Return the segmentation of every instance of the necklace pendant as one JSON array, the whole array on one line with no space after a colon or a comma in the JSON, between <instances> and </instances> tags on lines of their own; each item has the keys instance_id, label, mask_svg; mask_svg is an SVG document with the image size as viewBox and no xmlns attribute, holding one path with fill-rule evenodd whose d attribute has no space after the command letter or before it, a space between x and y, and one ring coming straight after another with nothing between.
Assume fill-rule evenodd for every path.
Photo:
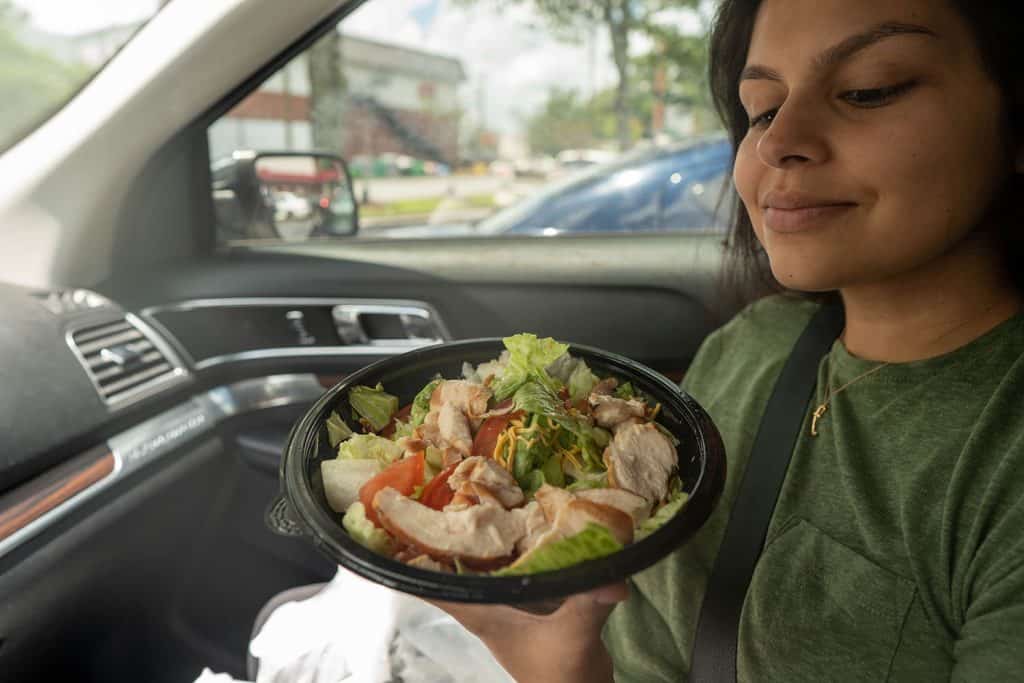
<instances>
[{"instance_id":1,"label":"necklace pendant","mask_svg":"<svg viewBox=\"0 0 1024 683\"><path fill-rule=\"evenodd\" d=\"M824 415L828 408L827 403L823 403L814 410L812 420L810 431L811 435L816 437L818 434L817 426L818 422Z\"/></svg>"}]
</instances>

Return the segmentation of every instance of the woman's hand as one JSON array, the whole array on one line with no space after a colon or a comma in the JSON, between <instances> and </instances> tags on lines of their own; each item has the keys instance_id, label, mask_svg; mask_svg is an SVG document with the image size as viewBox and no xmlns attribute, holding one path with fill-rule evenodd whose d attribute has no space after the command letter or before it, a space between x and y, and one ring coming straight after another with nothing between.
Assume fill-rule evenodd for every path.
<instances>
[{"instance_id":1,"label":"woman's hand","mask_svg":"<svg viewBox=\"0 0 1024 683\"><path fill-rule=\"evenodd\" d=\"M447 612L484 642L501 665L520 683L536 683L585 681L589 683L609 683L613 680L611 659L601 640L600 633L614 605L628 598L628 586L623 582L568 597L553 613L541 615L508 605L488 605L430 601Z\"/></svg>"}]
</instances>

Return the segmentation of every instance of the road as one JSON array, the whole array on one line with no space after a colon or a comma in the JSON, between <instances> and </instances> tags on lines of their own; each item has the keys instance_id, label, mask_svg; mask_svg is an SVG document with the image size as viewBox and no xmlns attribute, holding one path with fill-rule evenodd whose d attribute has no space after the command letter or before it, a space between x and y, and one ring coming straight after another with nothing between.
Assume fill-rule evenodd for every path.
<instances>
[{"instance_id":1,"label":"road","mask_svg":"<svg viewBox=\"0 0 1024 683\"><path fill-rule=\"evenodd\" d=\"M531 194L544 185L544 180L524 179L513 179L495 176L470 176L455 175L444 177L406 177L362 179L355 182L356 195L357 201L363 202L365 188L369 191L368 200L375 203L385 203L400 200L448 196L459 197L506 192L521 195Z\"/></svg>"}]
</instances>

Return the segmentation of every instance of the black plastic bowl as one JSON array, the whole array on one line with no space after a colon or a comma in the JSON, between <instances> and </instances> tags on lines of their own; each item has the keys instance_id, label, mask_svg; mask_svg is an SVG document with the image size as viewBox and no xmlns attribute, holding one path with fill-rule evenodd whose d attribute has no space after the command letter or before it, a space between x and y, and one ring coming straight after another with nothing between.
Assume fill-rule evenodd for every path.
<instances>
[{"instance_id":1,"label":"black plastic bowl","mask_svg":"<svg viewBox=\"0 0 1024 683\"><path fill-rule=\"evenodd\" d=\"M475 365L496 358L504 348L500 339L478 339L426 347L374 363L350 375L325 393L292 429L281 464L282 493L290 508L289 514L322 552L344 567L368 579L397 590L427 598L476 603L535 603L560 598L623 579L650 566L689 540L708 518L724 486L726 462L722 439L707 413L690 397L664 376L621 356L585 346L570 345L570 354L584 360L599 377L613 376L632 383L635 389L663 406L656 420L672 432L682 443L678 448L680 474L690 498L683 510L655 533L615 554L556 571L515 577L446 574L411 567L366 549L348 536L341 523L342 516L329 508L322 485L320 462L336 456L328 441L325 423L332 410L349 420L348 392L353 386L382 384L387 392L398 396L404 406L437 374L449 379L461 378L464 361Z\"/></svg>"}]
</instances>

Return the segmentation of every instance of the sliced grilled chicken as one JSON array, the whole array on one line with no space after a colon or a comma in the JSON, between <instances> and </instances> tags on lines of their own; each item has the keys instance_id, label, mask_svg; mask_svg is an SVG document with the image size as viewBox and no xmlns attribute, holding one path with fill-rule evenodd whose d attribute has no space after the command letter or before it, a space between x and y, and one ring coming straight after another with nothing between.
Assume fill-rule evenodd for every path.
<instances>
[{"instance_id":1,"label":"sliced grilled chicken","mask_svg":"<svg viewBox=\"0 0 1024 683\"><path fill-rule=\"evenodd\" d=\"M552 530L560 533L564 537L573 535L582 531L591 523L596 523L608 529L617 540L624 545L632 542L634 531L633 519L626 513L613 507L578 498L570 502L560 510L552 525Z\"/></svg>"},{"instance_id":2,"label":"sliced grilled chicken","mask_svg":"<svg viewBox=\"0 0 1024 683\"><path fill-rule=\"evenodd\" d=\"M535 493L535 498L552 528L540 542L546 542L577 533L583 530L589 522L593 522L605 527L623 544L631 542L633 538L634 519L627 512L608 505L578 497L569 491L545 484Z\"/></svg>"},{"instance_id":3,"label":"sliced grilled chicken","mask_svg":"<svg viewBox=\"0 0 1024 683\"><path fill-rule=\"evenodd\" d=\"M421 554L405 563L414 567L441 572L451 572L448 568L425 554Z\"/></svg>"},{"instance_id":4,"label":"sliced grilled chicken","mask_svg":"<svg viewBox=\"0 0 1024 683\"><path fill-rule=\"evenodd\" d=\"M519 553L524 554L536 547L544 536L551 530L552 526L545 516L540 504L536 501L532 501L522 508L518 508L512 511L523 517L526 531L524 537L517 542L516 548Z\"/></svg>"},{"instance_id":5,"label":"sliced grilled chicken","mask_svg":"<svg viewBox=\"0 0 1024 683\"><path fill-rule=\"evenodd\" d=\"M597 488L582 490L575 493L578 498L587 500L618 509L630 515L635 526L641 523L650 516L651 503L641 496L621 488Z\"/></svg>"},{"instance_id":6,"label":"sliced grilled chicken","mask_svg":"<svg viewBox=\"0 0 1024 683\"><path fill-rule=\"evenodd\" d=\"M440 449L445 448L447 444L445 444L441 436L440 429L436 422L425 422L416 428L413 432L412 439Z\"/></svg>"},{"instance_id":7,"label":"sliced grilled chicken","mask_svg":"<svg viewBox=\"0 0 1024 683\"><path fill-rule=\"evenodd\" d=\"M627 400L592 392L589 397L589 402L593 410L592 414L597 424L602 427L615 430L618 425L643 418L646 410L646 404L642 401L634 399Z\"/></svg>"},{"instance_id":8,"label":"sliced grilled chicken","mask_svg":"<svg viewBox=\"0 0 1024 683\"><path fill-rule=\"evenodd\" d=\"M517 542L526 534L525 518L497 505L478 505L455 511L436 511L404 496L390 486L378 492L374 497L373 506L383 527L400 541L437 560L458 559L478 564L483 564L508 557L514 554Z\"/></svg>"},{"instance_id":9,"label":"sliced grilled chicken","mask_svg":"<svg viewBox=\"0 0 1024 683\"><path fill-rule=\"evenodd\" d=\"M444 380L436 387L431 397L430 405L431 413L440 411L441 407L446 404L452 404L470 419L475 419L487 412L487 405L492 393L487 387L464 380Z\"/></svg>"},{"instance_id":10,"label":"sliced grilled chicken","mask_svg":"<svg viewBox=\"0 0 1024 683\"><path fill-rule=\"evenodd\" d=\"M608 377L597 382L597 383L593 388L591 394L604 395L611 396L618 385L618 381L612 377Z\"/></svg>"},{"instance_id":11,"label":"sliced grilled chicken","mask_svg":"<svg viewBox=\"0 0 1024 683\"><path fill-rule=\"evenodd\" d=\"M481 504L494 505L507 509L494 490L485 485L474 482L466 481L456 491L451 502L444 507L445 511L462 509L469 506Z\"/></svg>"},{"instance_id":12,"label":"sliced grilled chicken","mask_svg":"<svg viewBox=\"0 0 1024 683\"><path fill-rule=\"evenodd\" d=\"M444 403L440 409L437 424L442 441L447 445L453 448L466 457L471 453L473 439L467 417L454 403Z\"/></svg>"},{"instance_id":13,"label":"sliced grilled chicken","mask_svg":"<svg viewBox=\"0 0 1024 683\"><path fill-rule=\"evenodd\" d=\"M506 470L491 459L479 456L473 456L464 460L453 472L447 482L450 488L459 493L467 482L484 486L494 497L498 499L503 507L510 508L521 505L525 499L523 492L514 477Z\"/></svg>"},{"instance_id":14,"label":"sliced grilled chicken","mask_svg":"<svg viewBox=\"0 0 1024 683\"><path fill-rule=\"evenodd\" d=\"M678 456L671 442L651 423L639 425L632 425L616 432L614 439L605 451L604 457L608 470L608 478L613 487L621 488L641 496L651 503L661 501L667 496L670 476L678 466Z\"/></svg>"}]
</instances>

